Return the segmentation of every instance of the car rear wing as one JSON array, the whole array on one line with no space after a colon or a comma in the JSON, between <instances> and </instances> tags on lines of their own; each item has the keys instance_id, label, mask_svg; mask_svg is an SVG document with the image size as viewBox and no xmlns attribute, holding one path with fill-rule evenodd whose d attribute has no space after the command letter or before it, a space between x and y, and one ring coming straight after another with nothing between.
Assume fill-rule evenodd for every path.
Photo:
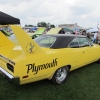
<instances>
[{"instance_id":1,"label":"car rear wing","mask_svg":"<svg viewBox=\"0 0 100 100\"><path fill-rule=\"evenodd\" d=\"M0 48L3 47L8 46L12 46L10 45L14 46L14 43L12 42L0 31Z\"/></svg>"},{"instance_id":2,"label":"car rear wing","mask_svg":"<svg viewBox=\"0 0 100 100\"><path fill-rule=\"evenodd\" d=\"M13 25L9 25L10 29L11 28L15 35L19 43L23 50L26 55L27 56L35 54L45 53L44 52L40 46L33 40L32 40L30 36L28 36L28 34L19 26Z\"/></svg>"}]
</instances>

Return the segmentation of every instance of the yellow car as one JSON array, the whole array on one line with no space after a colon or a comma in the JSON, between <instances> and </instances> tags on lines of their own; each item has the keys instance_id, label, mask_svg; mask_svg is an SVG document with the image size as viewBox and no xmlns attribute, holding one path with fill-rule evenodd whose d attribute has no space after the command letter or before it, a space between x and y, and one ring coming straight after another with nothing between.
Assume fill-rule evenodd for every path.
<instances>
[{"instance_id":1,"label":"yellow car","mask_svg":"<svg viewBox=\"0 0 100 100\"><path fill-rule=\"evenodd\" d=\"M61 84L65 82L68 76L69 71L71 71L78 68L93 62L98 61L100 64L100 45L96 44L92 44L92 43L86 36L76 35L56 34L55 35L51 34L45 34L40 36L33 40L32 40L30 36L27 35L19 26L11 25L10 26L14 33L20 45L18 46L14 45L10 40L3 36L0 36L0 40L3 42L0 42L0 73L4 76L11 80L16 82L21 85L22 84L24 84L41 80L45 79L49 79L50 80L55 84Z\"/></svg>"}]
</instances>

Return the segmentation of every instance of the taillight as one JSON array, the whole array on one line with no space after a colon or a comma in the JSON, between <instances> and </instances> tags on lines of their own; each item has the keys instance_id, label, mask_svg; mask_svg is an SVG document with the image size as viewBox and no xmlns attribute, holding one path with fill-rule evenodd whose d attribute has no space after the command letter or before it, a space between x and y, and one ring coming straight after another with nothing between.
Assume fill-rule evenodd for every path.
<instances>
[{"instance_id":1,"label":"taillight","mask_svg":"<svg viewBox=\"0 0 100 100\"><path fill-rule=\"evenodd\" d=\"M28 78L28 75L24 76L21 78Z\"/></svg>"}]
</instances>

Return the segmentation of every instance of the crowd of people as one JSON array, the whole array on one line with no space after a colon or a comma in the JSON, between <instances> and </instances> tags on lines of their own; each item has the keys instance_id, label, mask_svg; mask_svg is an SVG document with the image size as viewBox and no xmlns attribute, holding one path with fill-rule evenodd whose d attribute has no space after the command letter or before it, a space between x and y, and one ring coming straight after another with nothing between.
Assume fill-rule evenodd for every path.
<instances>
[{"instance_id":1,"label":"crowd of people","mask_svg":"<svg viewBox=\"0 0 100 100\"><path fill-rule=\"evenodd\" d=\"M98 27L98 31L92 33L88 32L87 34L86 30L84 30L81 32L77 31L71 32L65 32L65 34L69 34L80 35L84 35L88 37L92 42L96 44L100 44L100 29Z\"/></svg>"},{"instance_id":2,"label":"crowd of people","mask_svg":"<svg viewBox=\"0 0 100 100\"><path fill-rule=\"evenodd\" d=\"M60 30L58 34L67 34L80 35L84 35L88 37L92 42L96 44L100 44L100 30L97 24L98 31L92 33L88 32L87 34L86 30L80 31L76 31L78 30L71 32L65 31L64 29ZM43 34L45 34L51 29L46 29L48 30L45 30Z\"/></svg>"}]
</instances>

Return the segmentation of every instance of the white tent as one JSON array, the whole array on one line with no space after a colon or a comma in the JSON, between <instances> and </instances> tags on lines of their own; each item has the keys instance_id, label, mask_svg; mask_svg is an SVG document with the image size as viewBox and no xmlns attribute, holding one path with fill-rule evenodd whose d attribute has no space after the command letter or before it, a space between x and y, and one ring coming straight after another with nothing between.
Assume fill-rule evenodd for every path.
<instances>
[{"instance_id":1,"label":"white tent","mask_svg":"<svg viewBox=\"0 0 100 100\"><path fill-rule=\"evenodd\" d=\"M98 28L96 27L91 29L90 29L86 31L87 33L90 32L97 32L98 30Z\"/></svg>"}]
</instances>

